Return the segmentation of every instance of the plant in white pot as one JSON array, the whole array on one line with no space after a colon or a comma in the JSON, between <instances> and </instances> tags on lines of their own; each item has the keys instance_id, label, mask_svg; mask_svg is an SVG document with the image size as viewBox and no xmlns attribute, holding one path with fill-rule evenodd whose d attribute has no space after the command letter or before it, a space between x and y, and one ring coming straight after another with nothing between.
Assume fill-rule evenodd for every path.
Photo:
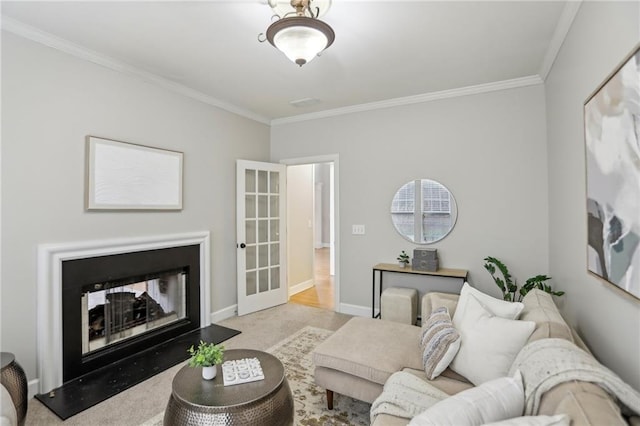
<instances>
[{"instance_id":1,"label":"plant in white pot","mask_svg":"<svg viewBox=\"0 0 640 426\"><path fill-rule=\"evenodd\" d=\"M187 350L191 356L187 364L192 367L202 367L202 375L203 379L210 380L216 377L217 371L217 365L222 363L224 352L224 346L201 341L196 349L193 345Z\"/></svg>"},{"instance_id":2,"label":"plant in white pot","mask_svg":"<svg viewBox=\"0 0 640 426\"><path fill-rule=\"evenodd\" d=\"M397 258L397 259L401 267L407 267L410 261L408 255L403 249Z\"/></svg>"}]
</instances>

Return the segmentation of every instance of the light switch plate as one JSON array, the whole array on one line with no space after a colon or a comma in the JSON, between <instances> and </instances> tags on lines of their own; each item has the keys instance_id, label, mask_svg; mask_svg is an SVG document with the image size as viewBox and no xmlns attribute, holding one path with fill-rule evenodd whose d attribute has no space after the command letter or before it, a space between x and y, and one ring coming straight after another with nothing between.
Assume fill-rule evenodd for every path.
<instances>
[{"instance_id":1,"label":"light switch plate","mask_svg":"<svg viewBox=\"0 0 640 426\"><path fill-rule=\"evenodd\" d=\"M352 234L355 235L364 235L365 233L365 225L352 225Z\"/></svg>"}]
</instances>

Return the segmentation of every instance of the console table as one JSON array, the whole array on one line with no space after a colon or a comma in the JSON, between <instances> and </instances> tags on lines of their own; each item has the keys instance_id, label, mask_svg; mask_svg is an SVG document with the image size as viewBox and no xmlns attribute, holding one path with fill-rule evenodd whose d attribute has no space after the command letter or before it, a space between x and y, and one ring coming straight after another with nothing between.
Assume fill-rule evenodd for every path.
<instances>
[{"instance_id":1,"label":"console table","mask_svg":"<svg viewBox=\"0 0 640 426\"><path fill-rule=\"evenodd\" d=\"M377 318L381 315L375 313L376 287L376 272L379 276L379 283L378 300L381 299L383 288L383 276L384 272L411 274L423 276L426 278L430 277L439 277L455 279L461 281L461 285L467 280L468 272L469 271L460 269L441 268L434 272L417 270L412 269L410 266L402 267L397 264L380 263L373 267L372 290L372 318Z\"/></svg>"}]
</instances>

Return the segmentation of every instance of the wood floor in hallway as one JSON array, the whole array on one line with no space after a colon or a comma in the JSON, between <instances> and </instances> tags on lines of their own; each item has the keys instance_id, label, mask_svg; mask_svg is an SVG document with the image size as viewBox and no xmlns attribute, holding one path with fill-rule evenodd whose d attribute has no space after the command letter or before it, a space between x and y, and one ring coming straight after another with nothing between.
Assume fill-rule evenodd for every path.
<instances>
[{"instance_id":1,"label":"wood floor in hallway","mask_svg":"<svg viewBox=\"0 0 640 426\"><path fill-rule=\"evenodd\" d=\"M330 248L315 249L315 271L314 278L315 286L292 296L289 301L295 303L330 310L334 310L334 277L330 275L329 260Z\"/></svg>"}]
</instances>

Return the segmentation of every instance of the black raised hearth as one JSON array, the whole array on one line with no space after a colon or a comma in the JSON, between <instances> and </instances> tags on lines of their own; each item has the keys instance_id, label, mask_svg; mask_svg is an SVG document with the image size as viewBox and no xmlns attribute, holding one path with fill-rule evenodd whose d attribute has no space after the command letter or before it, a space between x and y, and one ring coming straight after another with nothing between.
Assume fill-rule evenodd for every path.
<instances>
[{"instance_id":1,"label":"black raised hearth","mask_svg":"<svg viewBox=\"0 0 640 426\"><path fill-rule=\"evenodd\" d=\"M192 331L113 363L70 381L46 394L38 394L34 396L63 420L81 412L185 360L189 357L187 350L191 345L196 345L201 340L209 342L220 343L240 333L239 331L216 325L212 325L204 328Z\"/></svg>"}]
</instances>

